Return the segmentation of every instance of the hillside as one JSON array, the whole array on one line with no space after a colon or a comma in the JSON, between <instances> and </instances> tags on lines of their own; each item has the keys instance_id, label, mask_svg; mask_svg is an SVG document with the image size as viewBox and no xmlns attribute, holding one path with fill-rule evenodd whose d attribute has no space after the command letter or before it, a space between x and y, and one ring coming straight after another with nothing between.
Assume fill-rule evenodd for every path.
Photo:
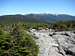
<instances>
[{"instance_id":1,"label":"hillside","mask_svg":"<svg viewBox=\"0 0 75 56\"><path fill-rule=\"evenodd\" d=\"M15 15L8 15L0 16L0 23L9 23L7 22L11 23L12 21L12 23L21 21L19 22L40 22L43 23L41 22L45 23L49 23L57 21L64 21L75 20L75 16L68 15L64 14L57 15L51 14L32 14L22 15L19 14Z\"/></svg>"}]
</instances>

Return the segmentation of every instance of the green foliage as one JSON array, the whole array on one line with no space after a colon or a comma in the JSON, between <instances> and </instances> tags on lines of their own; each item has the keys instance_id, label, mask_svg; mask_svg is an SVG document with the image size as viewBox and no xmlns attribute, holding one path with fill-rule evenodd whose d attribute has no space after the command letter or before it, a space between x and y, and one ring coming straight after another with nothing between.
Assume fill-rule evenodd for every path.
<instances>
[{"instance_id":1,"label":"green foliage","mask_svg":"<svg viewBox=\"0 0 75 56\"><path fill-rule=\"evenodd\" d=\"M57 22L53 24L52 25L53 30L54 29L67 30L75 30L75 21L60 21L58 22Z\"/></svg>"},{"instance_id":2,"label":"green foliage","mask_svg":"<svg viewBox=\"0 0 75 56\"><path fill-rule=\"evenodd\" d=\"M1 35L0 33L0 56L38 56L39 49L37 45L36 44L36 43L32 38L31 36L27 34L25 30L21 29L23 28L19 26L21 25L14 25L12 29L13 30L9 32L7 31L0 31ZM2 34L2 32L3 32L3 33Z\"/></svg>"},{"instance_id":3,"label":"green foliage","mask_svg":"<svg viewBox=\"0 0 75 56\"><path fill-rule=\"evenodd\" d=\"M29 30L30 28L37 29L37 31L40 27L45 29L48 28L48 24L44 23L23 23L21 26L24 28L22 29Z\"/></svg>"}]
</instances>

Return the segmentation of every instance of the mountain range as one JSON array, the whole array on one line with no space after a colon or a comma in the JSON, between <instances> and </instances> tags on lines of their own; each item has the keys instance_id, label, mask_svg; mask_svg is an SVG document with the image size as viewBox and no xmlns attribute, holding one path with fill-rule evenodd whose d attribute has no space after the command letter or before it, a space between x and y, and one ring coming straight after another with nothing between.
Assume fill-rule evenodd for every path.
<instances>
[{"instance_id":1,"label":"mountain range","mask_svg":"<svg viewBox=\"0 0 75 56\"><path fill-rule=\"evenodd\" d=\"M56 14L29 14L25 15L18 14L14 15L6 15L0 16L0 23L8 22L6 23L10 22L8 23L15 22L36 22L45 23L49 23L59 21L71 21L69 20L75 21L75 16L64 14L54 15Z\"/></svg>"}]
</instances>

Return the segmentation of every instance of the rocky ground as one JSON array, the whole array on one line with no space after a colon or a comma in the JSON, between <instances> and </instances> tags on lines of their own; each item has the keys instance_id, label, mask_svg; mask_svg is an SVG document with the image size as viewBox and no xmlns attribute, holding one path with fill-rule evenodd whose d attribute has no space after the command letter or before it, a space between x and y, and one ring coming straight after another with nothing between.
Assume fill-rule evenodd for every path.
<instances>
[{"instance_id":1,"label":"rocky ground","mask_svg":"<svg viewBox=\"0 0 75 56\"><path fill-rule=\"evenodd\" d=\"M38 31L34 30L34 31L31 30L30 32L33 36L36 41L37 45L39 45L40 53L39 51L39 56L75 56L75 32L69 31L55 32L51 32L47 31L47 32Z\"/></svg>"}]
</instances>

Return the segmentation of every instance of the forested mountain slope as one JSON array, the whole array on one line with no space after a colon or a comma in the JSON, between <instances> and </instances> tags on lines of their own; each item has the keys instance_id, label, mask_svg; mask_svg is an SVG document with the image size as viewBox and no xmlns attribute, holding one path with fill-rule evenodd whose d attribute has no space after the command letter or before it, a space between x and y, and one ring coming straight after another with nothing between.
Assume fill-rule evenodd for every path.
<instances>
[{"instance_id":1,"label":"forested mountain slope","mask_svg":"<svg viewBox=\"0 0 75 56\"><path fill-rule=\"evenodd\" d=\"M59 21L64 21L75 20L75 16L68 15L64 14L57 15L51 14L32 14L22 15L18 14L16 15L8 15L0 16L0 22L8 22L6 23L10 22L8 23L13 22L20 22L18 21L25 22L40 22L43 23L41 22L45 23L49 23Z\"/></svg>"}]
</instances>

